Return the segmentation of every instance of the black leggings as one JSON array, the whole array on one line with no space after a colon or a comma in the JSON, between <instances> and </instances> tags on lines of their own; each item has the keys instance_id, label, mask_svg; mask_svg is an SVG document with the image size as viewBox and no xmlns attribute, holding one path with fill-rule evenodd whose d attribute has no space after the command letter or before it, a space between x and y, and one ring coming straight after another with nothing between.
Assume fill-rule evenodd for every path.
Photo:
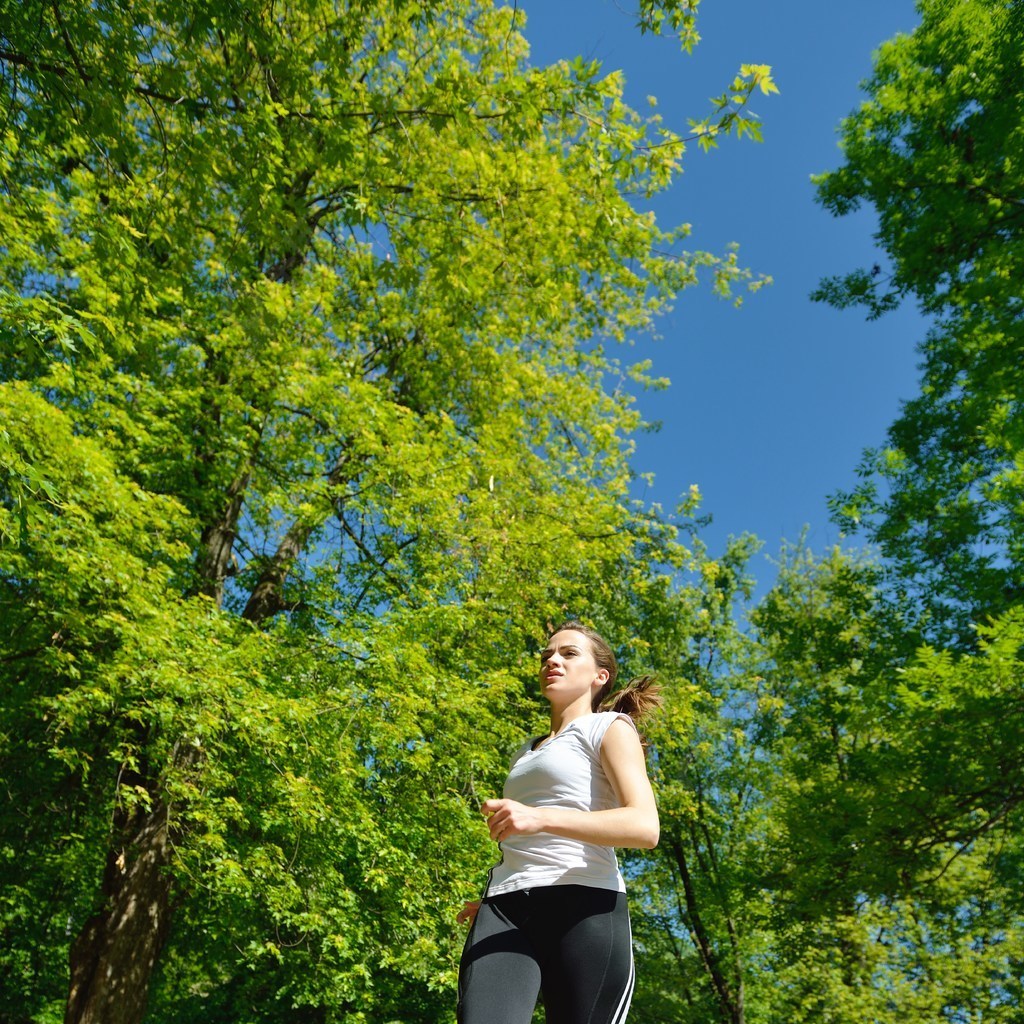
<instances>
[{"instance_id":1,"label":"black leggings","mask_svg":"<svg viewBox=\"0 0 1024 1024\"><path fill-rule=\"evenodd\" d=\"M458 1024L530 1024L539 993L543 995L546 1024L624 1024L632 993L634 976L630 926L625 894L582 885L555 885L513 892L484 899L466 942L460 966Z\"/></svg>"}]
</instances>

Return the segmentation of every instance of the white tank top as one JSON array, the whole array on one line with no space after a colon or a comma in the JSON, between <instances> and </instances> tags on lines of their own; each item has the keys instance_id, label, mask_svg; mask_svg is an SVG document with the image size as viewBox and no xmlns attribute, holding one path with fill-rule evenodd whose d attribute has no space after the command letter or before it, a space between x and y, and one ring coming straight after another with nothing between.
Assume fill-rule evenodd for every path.
<instances>
[{"instance_id":1,"label":"white tank top","mask_svg":"<svg viewBox=\"0 0 1024 1024\"><path fill-rule=\"evenodd\" d=\"M531 749L533 741L527 742L514 755L502 796L535 807L556 807L587 811L602 810L620 806L602 764L601 745L608 728L620 717L634 725L630 716L613 712L598 712L575 719L558 734L536 750ZM543 833L512 837L499 844L503 859L490 871L486 895L491 896L537 886L578 884L624 892L625 886L613 848Z\"/></svg>"}]
</instances>

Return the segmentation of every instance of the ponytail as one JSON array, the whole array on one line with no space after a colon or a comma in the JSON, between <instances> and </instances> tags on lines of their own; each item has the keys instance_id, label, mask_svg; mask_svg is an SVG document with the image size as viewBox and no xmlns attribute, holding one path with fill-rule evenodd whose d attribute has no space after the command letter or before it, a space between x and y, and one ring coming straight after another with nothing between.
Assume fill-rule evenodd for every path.
<instances>
[{"instance_id":1,"label":"ponytail","mask_svg":"<svg viewBox=\"0 0 1024 1024\"><path fill-rule=\"evenodd\" d=\"M603 693L595 698L593 711L611 711L628 715L633 721L638 723L658 709L663 703L659 688L651 675L644 675L630 681L626 686L609 694L602 700Z\"/></svg>"}]
</instances>

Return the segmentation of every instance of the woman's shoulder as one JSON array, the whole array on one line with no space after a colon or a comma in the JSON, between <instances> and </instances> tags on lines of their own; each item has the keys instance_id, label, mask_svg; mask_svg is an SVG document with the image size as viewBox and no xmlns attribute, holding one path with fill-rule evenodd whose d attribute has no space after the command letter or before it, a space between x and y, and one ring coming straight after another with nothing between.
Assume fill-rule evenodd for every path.
<instances>
[{"instance_id":1,"label":"woman's shoulder","mask_svg":"<svg viewBox=\"0 0 1024 1024\"><path fill-rule=\"evenodd\" d=\"M612 711L600 711L587 716L583 720L578 719L581 729L595 749L599 749L604 737L613 724L620 719L625 721L635 730L636 726L631 717L625 713Z\"/></svg>"}]
</instances>

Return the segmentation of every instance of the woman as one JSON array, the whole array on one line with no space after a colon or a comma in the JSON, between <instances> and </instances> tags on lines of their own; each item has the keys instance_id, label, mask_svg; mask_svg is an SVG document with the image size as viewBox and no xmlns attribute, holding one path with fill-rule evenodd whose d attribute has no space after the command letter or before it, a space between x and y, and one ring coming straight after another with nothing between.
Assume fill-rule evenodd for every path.
<instances>
[{"instance_id":1,"label":"woman","mask_svg":"<svg viewBox=\"0 0 1024 1024\"><path fill-rule=\"evenodd\" d=\"M491 837L499 843L502 858L490 872L483 901L467 903L458 920L474 921L460 963L458 1024L530 1024L538 993L542 993L547 1024L623 1024L633 988L633 960L625 888L612 847L654 848L659 836L658 814L635 721L660 703L647 677L633 682L603 705L615 681L617 667L613 651L597 633L576 621L565 622L550 638L541 656L540 686L550 705L550 734L526 743L516 754L501 799L488 799L482 806Z\"/></svg>"}]
</instances>

